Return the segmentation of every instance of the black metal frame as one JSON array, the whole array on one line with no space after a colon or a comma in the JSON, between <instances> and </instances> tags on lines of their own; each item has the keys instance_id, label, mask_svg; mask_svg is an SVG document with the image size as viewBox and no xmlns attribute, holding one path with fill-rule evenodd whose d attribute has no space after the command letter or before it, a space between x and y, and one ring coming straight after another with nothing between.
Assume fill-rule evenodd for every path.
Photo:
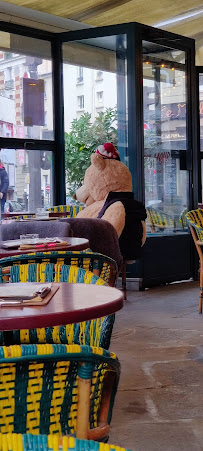
<instances>
[{"instance_id":1,"label":"black metal frame","mask_svg":"<svg viewBox=\"0 0 203 451\"><path fill-rule=\"evenodd\" d=\"M197 97L196 114L195 112L197 119L197 154L198 174L198 178L199 182L198 187L198 202L202 204L202 182L201 165L201 161L203 158L203 152L199 149L201 149L200 142L200 125L199 106L199 75L203 73L203 66L197 66L196 69L196 93Z\"/></svg>"},{"instance_id":2,"label":"black metal frame","mask_svg":"<svg viewBox=\"0 0 203 451\"><path fill-rule=\"evenodd\" d=\"M64 123L63 90L62 51L62 44L66 42L122 34L126 34L128 42L127 51L128 67L127 65L128 89L128 145L129 165L133 178L133 187L136 198L144 201L144 192L143 188L144 172L144 142L142 126L143 120L143 105L142 82L143 73L142 68L142 40L146 40L150 42L157 42L160 44L169 46L171 44L172 48L187 51L188 55L187 63L188 79L194 79L194 41L191 39L151 27L137 23L122 24L67 32L57 34L9 23L0 22L0 30L12 33L49 41L51 45L51 49L53 64L54 117L54 125L55 137L54 141L11 138L0 138L0 147L33 149L36 150L52 150L54 157L54 179L55 183L54 204L65 203L64 147ZM188 148L193 150L193 179L189 180L194 189L194 194L190 198L190 203L191 207L196 204L197 198L197 156L195 152L197 148L196 141L198 136L194 132L195 128L193 123L196 111L196 107L194 102L195 94L195 83L194 81L189 94L188 102L189 106L188 111ZM192 166L189 150L187 160L187 169L191 170ZM140 149L136 153L135 149Z\"/></svg>"},{"instance_id":3,"label":"black metal frame","mask_svg":"<svg viewBox=\"0 0 203 451\"><path fill-rule=\"evenodd\" d=\"M54 136L54 140L48 140L9 138L4 138L0 137L0 148L8 148L36 150L51 151L53 152L54 169L53 173L54 187L54 197L53 195L54 204L65 204L65 184L64 161L64 136L63 129L64 131L63 116L63 99L62 66L61 45L55 33L48 32L19 25L4 22L0 22L0 30L15 34L33 38L50 42L51 46L51 55L53 63L53 116Z\"/></svg>"}]
</instances>

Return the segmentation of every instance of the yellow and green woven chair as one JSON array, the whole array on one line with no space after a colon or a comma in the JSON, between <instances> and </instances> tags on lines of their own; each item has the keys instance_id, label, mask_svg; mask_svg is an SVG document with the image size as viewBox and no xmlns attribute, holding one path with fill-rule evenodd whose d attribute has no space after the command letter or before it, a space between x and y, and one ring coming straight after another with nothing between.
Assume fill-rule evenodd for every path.
<instances>
[{"instance_id":1,"label":"yellow and green woven chair","mask_svg":"<svg viewBox=\"0 0 203 451\"><path fill-rule=\"evenodd\" d=\"M117 270L116 263L110 258L101 254L80 252L61 252L33 253L14 257L10 257L0 260L0 283L33 282L59 282L80 283L95 284L100 285L107 284L113 286L117 275ZM100 346L106 349L109 348L112 331L115 318L115 313L104 317L100 318L73 324L36 329L17 330L12 333L12 343L57 343L70 344L75 343L85 345ZM4 344L4 333L0 331L0 344Z\"/></svg>"},{"instance_id":2,"label":"yellow and green woven chair","mask_svg":"<svg viewBox=\"0 0 203 451\"><path fill-rule=\"evenodd\" d=\"M189 227L199 256L200 266L200 282L199 301L199 313L202 313L203 288L203 255L202 251L203 247L203 210L201 209L195 209L197 210L192 210L187 213L186 216L186 220Z\"/></svg>"},{"instance_id":3,"label":"yellow and green woven chair","mask_svg":"<svg viewBox=\"0 0 203 451\"><path fill-rule=\"evenodd\" d=\"M168 229L172 229L175 230L176 226L176 222L175 217L155 208L151 207L146 207L147 215L148 221L147 219L148 224L150 227L152 232L156 232L156 228L160 230Z\"/></svg>"},{"instance_id":4,"label":"yellow and green woven chair","mask_svg":"<svg viewBox=\"0 0 203 451\"><path fill-rule=\"evenodd\" d=\"M113 406L120 374L120 364L115 354L101 348L76 345L47 344L45 345L15 345L8 347L0 346L0 433L39 434L57 434L58 436L71 435L80 439L99 440L107 440L109 433Z\"/></svg>"},{"instance_id":5,"label":"yellow and green woven chair","mask_svg":"<svg viewBox=\"0 0 203 451\"><path fill-rule=\"evenodd\" d=\"M0 434L0 451L39 451L37 450L46 451L111 451L131 451L119 446L115 445L105 444L93 441L83 440L77 439L73 437L59 437L55 435L46 435L38 434L40 435L26 434Z\"/></svg>"},{"instance_id":6,"label":"yellow and green woven chair","mask_svg":"<svg viewBox=\"0 0 203 451\"><path fill-rule=\"evenodd\" d=\"M64 212L64 217L68 217L67 216L72 218L76 217L78 213L82 210L83 210L84 206L78 205L57 205L59 206L55 206L48 208L48 211L57 213L58 212Z\"/></svg>"},{"instance_id":7,"label":"yellow and green woven chair","mask_svg":"<svg viewBox=\"0 0 203 451\"><path fill-rule=\"evenodd\" d=\"M188 210L186 207L181 213L179 217L179 221L182 229L186 229L187 227L187 223L186 216L188 212Z\"/></svg>"}]
</instances>

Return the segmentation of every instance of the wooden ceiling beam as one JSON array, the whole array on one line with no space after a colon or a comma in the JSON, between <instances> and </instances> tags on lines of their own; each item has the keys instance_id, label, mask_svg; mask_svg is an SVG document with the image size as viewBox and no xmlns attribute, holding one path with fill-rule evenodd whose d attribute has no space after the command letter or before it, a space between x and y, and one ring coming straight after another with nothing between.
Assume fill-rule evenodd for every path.
<instances>
[{"instance_id":1,"label":"wooden ceiling beam","mask_svg":"<svg viewBox=\"0 0 203 451\"><path fill-rule=\"evenodd\" d=\"M86 9L81 10L80 12L72 15L70 13L67 17L72 20L82 21L106 12L113 9L125 4L132 0L105 0L107 1L102 1L102 3L100 3Z\"/></svg>"}]
</instances>

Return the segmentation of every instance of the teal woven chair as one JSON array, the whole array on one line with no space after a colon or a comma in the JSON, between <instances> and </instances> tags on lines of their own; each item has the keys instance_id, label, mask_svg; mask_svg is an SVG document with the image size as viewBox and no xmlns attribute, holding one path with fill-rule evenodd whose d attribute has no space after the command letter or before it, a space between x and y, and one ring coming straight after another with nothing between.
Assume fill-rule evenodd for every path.
<instances>
[{"instance_id":1,"label":"teal woven chair","mask_svg":"<svg viewBox=\"0 0 203 451\"><path fill-rule=\"evenodd\" d=\"M77 439L72 437L59 437L55 435L50 435L16 434L0 434L0 451L36 451L40 450L47 451L99 451L131 451L119 446L113 445L104 444L97 442Z\"/></svg>"},{"instance_id":2,"label":"teal woven chair","mask_svg":"<svg viewBox=\"0 0 203 451\"><path fill-rule=\"evenodd\" d=\"M71 435L83 439L107 440L109 433L113 406L120 374L120 365L115 354L99 348L87 346L47 344L45 345L16 345L8 347L0 347L0 433L4 434L8 433L57 434L58 436Z\"/></svg>"},{"instance_id":3,"label":"teal woven chair","mask_svg":"<svg viewBox=\"0 0 203 451\"><path fill-rule=\"evenodd\" d=\"M9 282L13 283L20 282L58 282L81 283L91 283L99 285L108 284L113 286L117 275L117 268L115 262L111 259L101 254L80 252L61 252L52 252L28 254L14 257L10 257L0 260L0 283ZM79 323L45 328L20 330L13 331L13 339L12 343L61 343L68 344L75 343L85 345L100 346L106 349L109 348L112 331L115 318L115 314L104 317ZM0 344L4 344L4 334L0 332Z\"/></svg>"}]
</instances>

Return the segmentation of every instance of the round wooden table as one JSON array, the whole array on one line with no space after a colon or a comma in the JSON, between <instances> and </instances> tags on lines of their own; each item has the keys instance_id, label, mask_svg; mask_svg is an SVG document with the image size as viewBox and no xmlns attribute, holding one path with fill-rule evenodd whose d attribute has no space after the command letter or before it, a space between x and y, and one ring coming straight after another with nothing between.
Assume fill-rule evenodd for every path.
<instances>
[{"instance_id":1,"label":"round wooden table","mask_svg":"<svg viewBox=\"0 0 203 451\"><path fill-rule=\"evenodd\" d=\"M64 324L69 324L101 317L105 316L120 310L123 306L123 293L118 289L106 286L102 286L91 284L74 284L64 282L60 283L54 283L53 286L59 288L49 302L49 303L43 306L0 307L0 331L8 331L22 329L27 329L49 327ZM39 287L47 285L44 283L38 283ZM19 284L12 284L13 287L18 286L19 288ZM26 285L22 283L21 286ZM27 282L30 284L33 282Z\"/></svg>"},{"instance_id":2,"label":"round wooden table","mask_svg":"<svg viewBox=\"0 0 203 451\"><path fill-rule=\"evenodd\" d=\"M25 254L33 252L44 252L57 250L60 251L66 250L67 251L74 251L72 250L80 251L84 250L88 248L89 248L89 240L84 238L70 237L59 237L64 241L65 241L71 245L67 249L67 246L64 250L61 246L60 249L55 249L55 247L50 248L44 247L40 247L40 249L26 249L21 250L17 248L16 249L14 248L6 249L2 247L0 247L0 258L4 258L19 255Z\"/></svg>"}]
</instances>

